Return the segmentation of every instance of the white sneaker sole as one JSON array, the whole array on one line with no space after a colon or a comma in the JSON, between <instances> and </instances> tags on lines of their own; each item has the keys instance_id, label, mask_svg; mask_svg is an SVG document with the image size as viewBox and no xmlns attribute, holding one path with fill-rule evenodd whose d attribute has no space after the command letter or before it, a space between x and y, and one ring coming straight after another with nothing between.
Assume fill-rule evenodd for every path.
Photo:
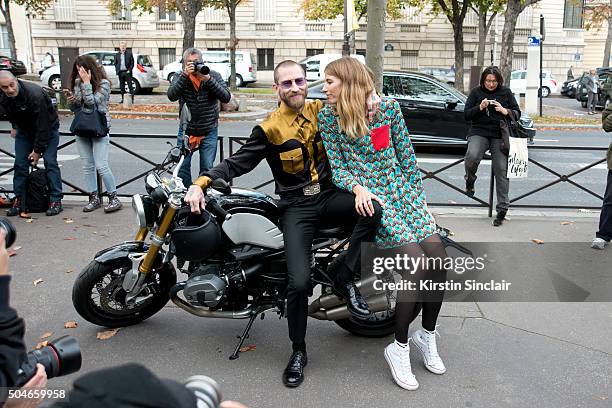
<instances>
[{"instance_id":1,"label":"white sneaker sole","mask_svg":"<svg viewBox=\"0 0 612 408\"><path fill-rule=\"evenodd\" d=\"M387 352L387 350L385 347L384 353L385 359L387 362L390 368L393 378L397 385L404 389L412 391L417 390L419 387L418 381L416 385L408 384L400 380L397 376Z\"/></svg>"},{"instance_id":2,"label":"white sneaker sole","mask_svg":"<svg viewBox=\"0 0 612 408\"><path fill-rule=\"evenodd\" d=\"M591 244L591 248L599 250L604 250L607 244L607 242L602 243L604 244L598 243L593 243Z\"/></svg>"},{"instance_id":3,"label":"white sneaker sole","mask_svg":"<svg viewBox=\"0 0 612 408\"><path fill-rule=\"evenodd\" d=\"M429 371L435 374L440 375L444 374L446 371L446 367L442 370L441 370L429 365L425 356L425 353L421 346L421 344L416 337L412 338L413 342L417 347L423 357L424 365Z\"/></svg>"}]
</instances>

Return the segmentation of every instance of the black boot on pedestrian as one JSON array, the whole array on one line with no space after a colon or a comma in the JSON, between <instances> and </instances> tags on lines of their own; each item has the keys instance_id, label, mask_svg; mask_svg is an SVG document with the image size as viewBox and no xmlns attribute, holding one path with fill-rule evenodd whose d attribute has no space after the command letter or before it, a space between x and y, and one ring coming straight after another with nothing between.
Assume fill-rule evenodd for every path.
<instances>
[{"instance_id":1,"label":"black boot on pedestrian","mask_svg":"<svg viewBox=\"0 0 612 408\"><path fill-rule=\"evenodd\" d=\"M115 192L109 193L109 201L108 205L104 207L104 211L105 213L109 213L117 211L121 209L122 208L122 204L118 199L116 191Z\"/></svg>"},{"instance_id":2,"label":"black boot on pedestrian","mask_svg":"<svg viewBox=\"0 0 612 408\"><path fill-rule=\"evenodd\" d=\"M302 384L304 377L304 369L307 364L307 356L306 351L296 350L298 351L294 351L288 364L283 373L282 379L283 383L286 387L295 388Z\"/></svg>"},{"instance_id":3,"label":"black boot on pedestrian","mask_svg":"<svg viewBox=\"0 0 612 408\"><path fill-rule=\"evenodd\" d=\"M475 182L473 181L466 181L466 195L470 197L473 197L475 194Z\"/></svg>"},{"instance_id":4,"label":"black boot on pedestrian","mask_svg":"<svg viewBox=\"0 0 612 408\"><path fill-rule=\"evenodd\" d=\"M89 194L89 201L87 205L83 207L83 212L90 212L95 210L101 207L102 205L100 198L97 192L93 192Z\"/></svg>"},{"instance_id":5,"label":"black boot on pedestrian","mask_svg":"<svg viewBox=\"0 0 612 408\"><path fill-rule=\"evenodd\" d=\"M49 207L46 212L46 216L53 216L57 215L63 211L63 209L60 201L54 201L50 202Z\"/></svg>"},{"instance_id":6,"label":"black boot on pedestrian","mask_svg":"<svg viewBox=\"0 0 612 408\"><path fill-rule=\"evenodd\" d=\"M497 227L502 225L503 222L507 213L507 210L501 210L497 212L497 216L496 217L493 221L493 226Z\"/></svg>"},{"instance_id":7,"label":"black boot on pedestrian","mask_svg":"<svg viewBox=\"0 0 612 408\"><path fill-rule=\"evenodd\" d=\"M8 209L6 213L7 216L15 216L19 215L22 210L21 205L22 205L22 201L19 197L15 197L11 208Z\"/></svg>"}]
</instances>

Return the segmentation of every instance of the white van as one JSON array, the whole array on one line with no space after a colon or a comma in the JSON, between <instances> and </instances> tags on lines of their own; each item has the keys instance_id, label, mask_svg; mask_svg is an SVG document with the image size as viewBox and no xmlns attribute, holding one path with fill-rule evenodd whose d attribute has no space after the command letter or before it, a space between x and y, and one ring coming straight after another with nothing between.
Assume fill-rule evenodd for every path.
<instances>
[{"instance_id":1,"label":"white van","mask_svg":"<svg viewBox=\"0 0 612 408\"><path fill-rule=\"evenodd\" d=\"M256 82L256 67L254 57L247 51L242 51L236 50L236 84L239 88L247 84ZM230 55L229 51L202 51L202 58L204 63L208 65L212 69L220 73L220 74L225 81L229 82L230 70ZM182 71L182 61L180 59L165 66L162 71L162 78L166 79L170 82L172 82L176 73Z\"/></svg>"},{"instance_id":2,"label":"white van","mask_svg":"<svg viewBox=\"0 0 612 408\"><path fill-rule=\"evenodd\" d=\"M304 66L306 73L306 79L309 81L315 81L324 78L324 71L327 65L331 62L338 59L342 58L342 54L318 54L307 58L299 62L300 64ZM365 65L365 56L357 54L352 54L351 57L356 58Z\"/></svg>"}]
</instances>

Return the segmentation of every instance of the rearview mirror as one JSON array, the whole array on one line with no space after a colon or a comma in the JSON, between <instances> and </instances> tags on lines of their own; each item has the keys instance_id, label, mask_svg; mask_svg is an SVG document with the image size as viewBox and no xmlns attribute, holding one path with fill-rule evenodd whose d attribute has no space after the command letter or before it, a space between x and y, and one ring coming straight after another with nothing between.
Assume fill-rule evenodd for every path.
<instances>
[{"instance_id":1,"label":"rearview mirror","mask_svg":"<svg viewBox=\"0 0 612 408\"><path fill-rule=\"evenodd\" d=\"M445 101L445 109L451 110L455 109L459 102L458 100L449 99Z\"/></svg>"}]
</instances>

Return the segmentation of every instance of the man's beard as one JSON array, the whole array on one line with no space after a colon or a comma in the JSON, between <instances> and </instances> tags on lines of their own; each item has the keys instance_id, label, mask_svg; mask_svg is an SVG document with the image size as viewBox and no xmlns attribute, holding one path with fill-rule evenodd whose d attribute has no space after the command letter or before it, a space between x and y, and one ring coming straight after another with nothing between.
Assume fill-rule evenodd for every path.
<instances>
[{"instance_id":1,"label":"man's beard","mask_svg":"<svg viewBox=\"0 0 612 408\"><path fill-rule=\"evenodd\" d=\"M296 111L300 111L304 107L305 103L306 96L306 92L302 93L301 90L299 93L295 93L287 94L281 96L281 100L290 108ZM293 96L300 95L300 98L295 97Z\"/></svg>"}]
</instances>

